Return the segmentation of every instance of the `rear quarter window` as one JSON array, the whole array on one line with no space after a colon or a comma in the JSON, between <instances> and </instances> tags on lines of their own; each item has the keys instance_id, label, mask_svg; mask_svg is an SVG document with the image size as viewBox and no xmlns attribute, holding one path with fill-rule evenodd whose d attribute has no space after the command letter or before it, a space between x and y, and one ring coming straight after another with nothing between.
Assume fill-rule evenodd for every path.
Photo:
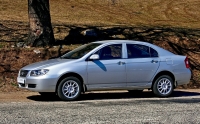
<instances>
[{"instance_id":1,"label":"rear quarter window","mask_svg":"<svg viewBox=\"0 0 200 124\"><path fill-rule=\"evenodd\" d=\"M158 52L152 48L150 48L150 51L151 57L158 57Z\"/></svg>"}]
</instances>

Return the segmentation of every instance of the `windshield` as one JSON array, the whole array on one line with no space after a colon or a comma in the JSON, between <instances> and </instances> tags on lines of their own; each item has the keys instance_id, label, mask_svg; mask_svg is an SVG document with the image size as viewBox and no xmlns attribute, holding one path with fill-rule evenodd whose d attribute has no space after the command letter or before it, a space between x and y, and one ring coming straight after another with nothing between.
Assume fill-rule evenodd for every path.
<instances>
[{"instance_id":1,"label":"windshield","mask_svg":"<svg viewBox=\"0 0 200 124\"><path fill-rule=\"evenodd\" d=\"M89 43L91 44L86 44L79 47L69 52L62 56L61 57L61 58L68 59L78 59L82 57L98 46L102 44L98 43Z\"/></svg>"}]
</instances>

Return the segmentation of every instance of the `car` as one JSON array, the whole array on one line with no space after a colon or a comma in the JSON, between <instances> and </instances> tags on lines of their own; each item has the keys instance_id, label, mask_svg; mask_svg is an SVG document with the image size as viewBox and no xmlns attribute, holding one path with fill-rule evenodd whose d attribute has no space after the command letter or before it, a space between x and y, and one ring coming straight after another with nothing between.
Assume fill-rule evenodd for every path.
<instances>
[{"instance_id":1,"label":"car","mask_svg":"<svg viewBox=\"0 0 200 124\"><path fill-rule=\"evenodd\" d=\"M38 92L42 95L46 95L55 94L59 96L61 100L68 101L76 100L81 94L88 91L107 90L127 90L134 93L143 91L145 89L151 90L157 97L166 97L170 96L175 88L179 85L187 84L190 82L191 74L188 57L181 55L177 55L162 48L146 42L127 40L107 40L103 41L98 41L89 43L81 46L65 54L60 57L39 62L28 65L20 69L17 80L19 88L29 89L27 90Z\"/></svg>"}]
</instances>

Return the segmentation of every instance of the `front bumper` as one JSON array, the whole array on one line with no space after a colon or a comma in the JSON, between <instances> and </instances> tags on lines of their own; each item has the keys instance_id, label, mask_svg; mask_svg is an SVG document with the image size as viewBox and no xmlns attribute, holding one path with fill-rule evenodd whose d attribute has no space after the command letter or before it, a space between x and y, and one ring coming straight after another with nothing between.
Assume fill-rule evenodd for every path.
<instances>
[{"instance_id":1,"label":"front bumper","mask_svg":"<svg viewBox=\"0 0 200 124\"><path fill-rule=\"evenodd\" d=\"M56 88L56 86L57 78L52 78L51 76L51 78L45 75L41 76L35 77L19 77L18 75L18 82L19 88L27 89L28 90L38 92L55 92Z\"/></svg>"}]
</instances>

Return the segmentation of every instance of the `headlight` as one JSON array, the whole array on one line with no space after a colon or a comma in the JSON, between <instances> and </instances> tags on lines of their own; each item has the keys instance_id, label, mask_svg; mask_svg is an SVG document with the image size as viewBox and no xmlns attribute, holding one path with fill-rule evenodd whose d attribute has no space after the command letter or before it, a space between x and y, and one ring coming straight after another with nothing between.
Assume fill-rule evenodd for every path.
<instances>
[{"instance_id":1,"label":"headlight","mask_svg":"<svg viewBox=\"0 0 200 124\"><path fill-rule=\"evenodd\" d=\"M38 70L32 70L30 74L30 76L37 76L44 75L50 70L46 69L42 69Z\"/></svg>"}]
</instances>

